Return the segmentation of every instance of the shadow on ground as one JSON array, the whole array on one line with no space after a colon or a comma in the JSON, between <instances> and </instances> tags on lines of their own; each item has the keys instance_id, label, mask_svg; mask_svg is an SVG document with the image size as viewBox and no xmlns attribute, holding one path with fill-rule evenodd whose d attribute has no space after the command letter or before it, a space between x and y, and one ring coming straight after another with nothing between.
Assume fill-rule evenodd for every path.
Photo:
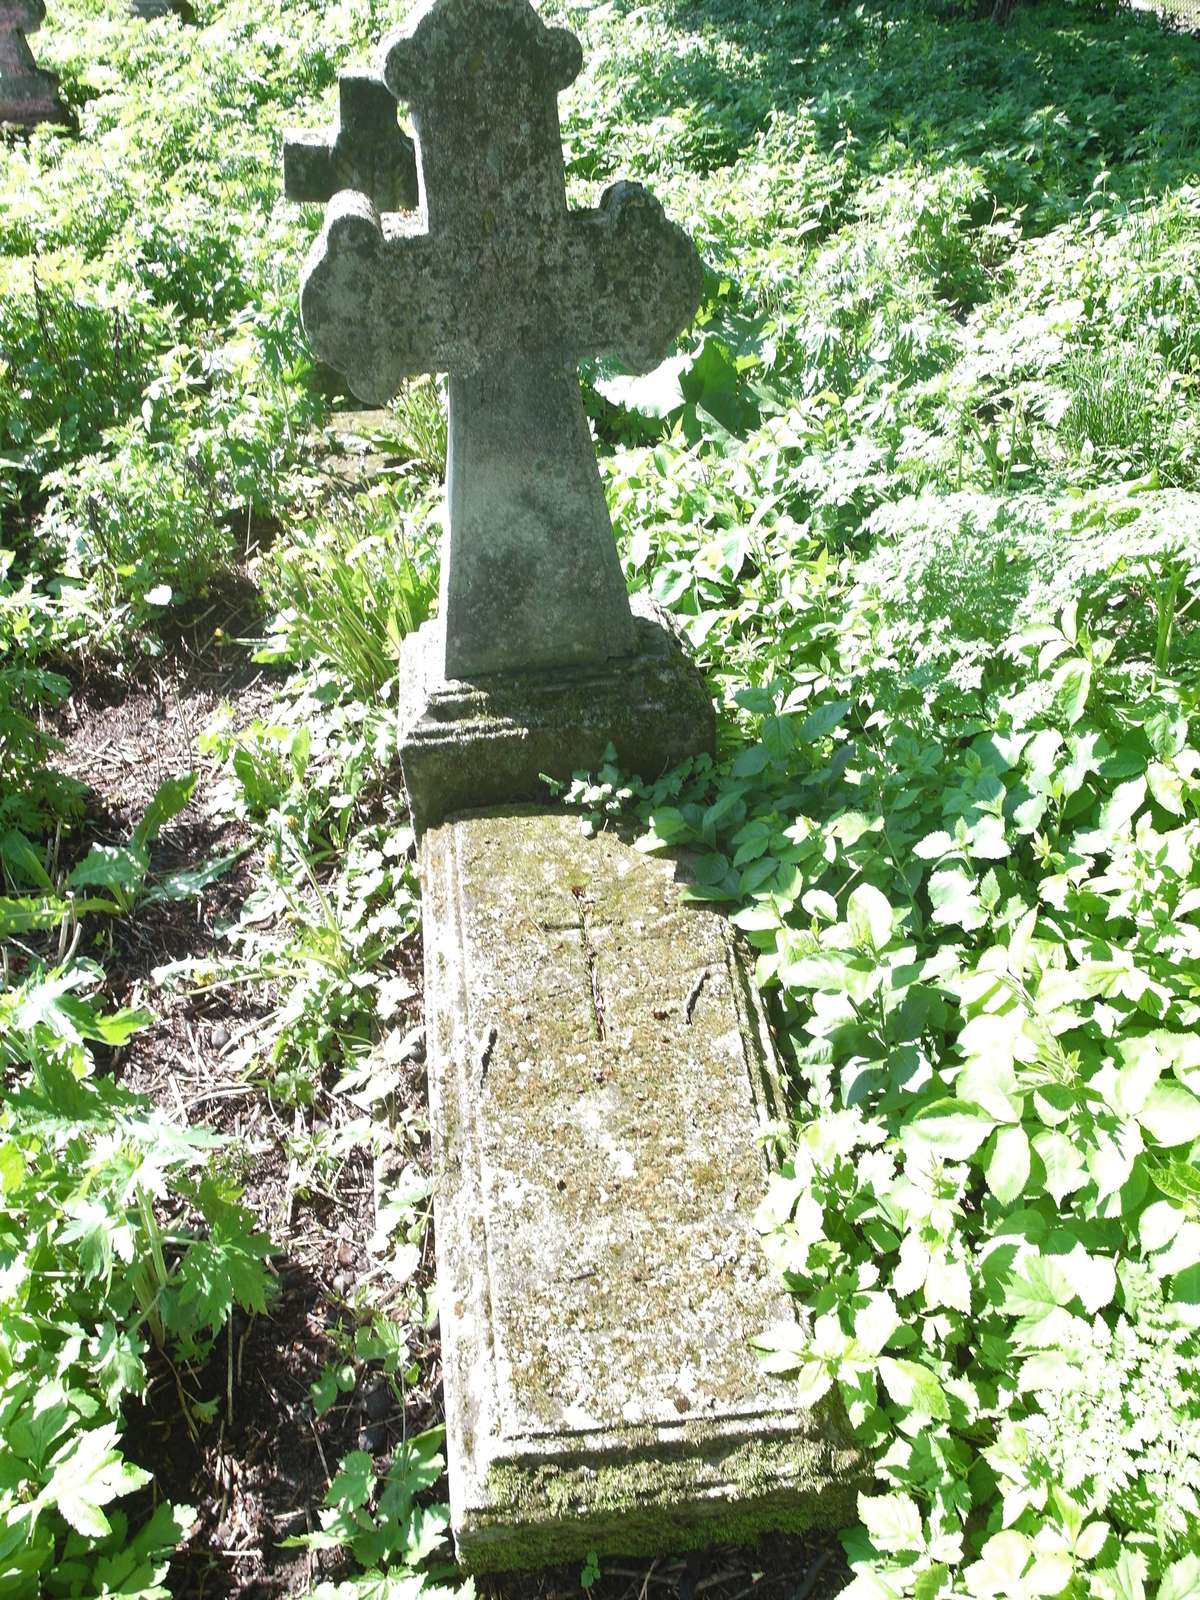
<instances>
[{"instance_id":1,"label":"shadow on ground","mask_svg":"<svg viewBox=\"0 0 1200 1600\"><path fill-rule=\"evenodd\" d=\"M661 117L680 117L696 125L692 168L711 171L730 164L763 137L794 144L797 152L847 151L861 172L882 174L915 161L981 165L997 205L1016 206L1037 199L1037 212L1024 220L1035 232L1088 203L1097 183L1124 201L1147 199L1196 174L1195 151L1200 145L1200 97L1193 92L1200 68L1200 38L1173 31L1154 13L1058 0L1023 6L1006 29L900 0L871 0L855 7L842 0L807 0L749 8L739 0L667 0L665 11L677 36L676 50L647 50L634 66L614 62L610 114L614 125L643 126Z\"/></svg>"}]
</instances>

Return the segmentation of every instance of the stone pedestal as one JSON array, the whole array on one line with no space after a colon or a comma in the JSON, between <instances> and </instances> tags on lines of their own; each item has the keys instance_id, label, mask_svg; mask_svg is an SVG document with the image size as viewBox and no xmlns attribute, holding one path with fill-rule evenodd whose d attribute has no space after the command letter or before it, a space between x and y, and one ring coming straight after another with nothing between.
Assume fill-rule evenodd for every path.
<instances>
[{"instance_id":1,"label":"stone pedestal","mask_svg":"<svg viewBox=\"0 0 1200 1600\"><path fill-rule=\"evenodd\" d=\"M400 660L402 690L400 754L411 813L418 834L455 810L546 796L543 775L566 782L576 770L597 770L611 742L621 769L651 780L669 767L713 748L714 714L707 687L661 611L638 596L632 600L635 653L592 664L518 673L490 674L468 681L443 677L444 650L437 620L405 640ZM496 598L496 627L503 627L502 596Z\"/></svg>"},{"instance_id":2,"label":"stone pedestal","mask_svg":"<svg viewBox=\"0 0 1200 1600\"><path fill-rule=\"evenodd\" d=\"M473 1571L518 1568L606 1553L649 1553L852 1519L863 1466L835 1409L798 1410L789 1382L763 1373L747 1344L767 1323L792 1315L792 1304L770 1272L751 1221L767 1177L759 1126L778 1113L774 1057L764 1018L727 923L713 912L681 902L671 863L639 853L609 833L586 839L575 816L515 807L464 815L426 833L422 848L429 1073L452 1521L460 1560Z\"/></svg>"}]
</instances>

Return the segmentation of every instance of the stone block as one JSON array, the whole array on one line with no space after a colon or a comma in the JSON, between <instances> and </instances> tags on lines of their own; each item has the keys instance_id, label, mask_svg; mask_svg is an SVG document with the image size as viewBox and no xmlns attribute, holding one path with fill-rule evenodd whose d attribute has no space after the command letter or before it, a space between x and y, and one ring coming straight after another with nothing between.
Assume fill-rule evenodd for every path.
<instances>
[{"instance_id":1,"label":"stone block","mask_svg":"<svg viewBox=\"0 0 1200 1600\"><path fill-rule=\"evenodd\" d=\"M586 839L576 817L529 807L461 815L428 832L422 842L428 1054L452 1523L460 1560L471 1571L510 1569L613 1553L650 1553L852 1520L865 1471L835 1405L799 1409L791 1383L763 1372L747 1342L767 1324L794 1313L768 1266L751 1220L768 1176L759 1128L778 1114L776 1069L767 1025L728 923L710 910L682 901L673 864L638 852L610 832Z\"/></svg>"},{"instance_id":2,"label":"stone block","mask_svg":"<svg viewBox=\"0 0 1200 1600\"><path fill-rule=\"evenodd\" d=\"M690 756L713 749L714 710L703 678L684 650L663 613L639 596L632 600L635 654L549 671L486 675L469 681L443 678L439 623L430 623L405 640L399 665L402 688L400 756L411 813L418 833L455 810L545 796L542 774L563 782L578 770L597 770L611 742L621 768L649 779Z\"/></svg>"}]
</instances>

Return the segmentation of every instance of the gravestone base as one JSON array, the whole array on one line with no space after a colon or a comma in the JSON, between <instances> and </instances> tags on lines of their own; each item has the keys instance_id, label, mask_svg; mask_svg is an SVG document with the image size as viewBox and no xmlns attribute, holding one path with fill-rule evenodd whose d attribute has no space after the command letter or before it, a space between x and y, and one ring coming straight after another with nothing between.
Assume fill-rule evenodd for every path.
<instances>
[{"instance_id":1,"label":"gravestone base","mask_svg":"<svg viewBox=\"0 0 1200 1600\"><path fill-rule=\"evenodd\" d=\"M526 807L462 814L425 833L422 848L427 1040L452 1526L461 1563L471 1571L518 1569L597 1555L651 1553L851 1521L867 1475L834 1402L802 1410L790 1382L764 1373L748 1343L765 1325L795 1313L767 1263L752 1221L768 1175L759 1132L780 1113L775 1063L766 1022L728 923L711 911L682 901L673 863L637 851L610 832L586 839L575 816Z\"/></svg>"},{"instance_id":2,"label":"gravestone base","mask_svg":"<svg viewBox=\"0 0 1200 1600\"><path fill-rule=\"evenodd\" d=\"M30 130L42 123L70 124L70 117L60 98L58 76L37 67L27 37L37 32L45 17L44 0L0 0L0 130Z\"/></svg>"},{"instance_id":3,"label":"gravestone base","mask_svg":"<svg viewBox=\"0 0 1200 1600\"><path fill-rule=\"evenodd\" d=\"M60 98L58 76L32 65L32 58L9 64L0 54L0 126L29 130L43 123L67 125L70 118ZM21 54L28 56L27 47Z\"/></svg>"},{"instance_id":4,"label":"gravestone base","mask_svg":"<svg viewBox=\"0 0 1200 1600\"><path fill-rule=\"evenodd\" d=\"M597 771L611 743L620 769L650 780L678 762L713 749L714 715L706 684L662 613L651 603L635 596L632 600L637 648L634 655L587 665L483 676L473 680L446 680L441 673L442 639L437 622L430 622L404 641L400 661L402 687L400 756L411 813L418 834L458 809L544 797L548 791L543 776L566 783L577 770Z\"/></svg>"},{"instance_id":5,"label":"gravestone base","mask_svg":"<svg viewBox=\"0 0 1200 1600\"><path fill-rule=\"evenodd\" d=\"M67 124L68 118L58 94L58 80L53 74L39 71L36 77L27 76L18 80L0 82L0 127L11 127L27 130L44 123Z\"/></svg>"}]
</instances>

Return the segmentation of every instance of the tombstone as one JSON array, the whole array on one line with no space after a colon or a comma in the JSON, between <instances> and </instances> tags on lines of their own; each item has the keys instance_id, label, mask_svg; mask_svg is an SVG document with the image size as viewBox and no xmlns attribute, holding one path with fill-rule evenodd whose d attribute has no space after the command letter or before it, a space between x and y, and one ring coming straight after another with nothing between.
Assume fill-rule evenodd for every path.
<instances>
[{"instance_id":1,"label":"tombstone","mask_svg":"<svg viewBox=\"0 0 1200 1600\"><path fill-rule=\"evenodd\" d=\"M627 596L579 390L576 363L587 354L616 353L633 371L650 371L697 309L703 273L692 244L640 185L614 183L592 211L567 207L556 99L582 66L578 40L544 24L525 0L432 0L383 49L383 81L411 111L418 153L419 212L379 212L377 171L333 196L303 274L301 312L311 345L366 402L384 403L410 374L449 373L449 461L439 618L404 642L400 760L421 845L429 1078L452 1523L460 1560L472 1570L515 1568L609 1552L657 1551L852 1517L862 1464L835 1409L800 1410L788 1384L759 1370L748 1340L790 1309L760 1250L751 1221L767 1177L760 1128L775 1113L776 1073L769 1032L728 925L681 900L678 867L648 858L611 833L586 841L575 818L534 804L542 778L599 766L610 742L622 767L648 777L713 745L708 689L663 615Z\"/></svg>"},{"instance_id":2,"label":"tombstone","mask_svg":"<svg viewBox=\"0 0 1200 1600\"><path fill-rule=\"evenodd\" d=\"M435 1220L452 1525L460 1561L472 1571L538 1566L598 1554L646 1554L855 1521L857 1492L870 1484L842 1419L828 1406L809 1412L796 1403L794 1385L763 1373L748 1341L794 1310L769 1266L752 1222L768 1173L757 1135L783 1109L770 1033L726 920L680 900L676 868L604 832L585 840L574 816L516 807L463 814L426 834L422 858L428 1076L435 1165Z\"/></svg>"},{"instance_id":3,"label":"tombstone","mask_svg":"<svg viewBox=\"0 0 1200 1600\"><path fill-rule=\"evenodd\" d=\"M67 123L67 114L59 96L57 76L37 67L25 37L37 30L45 18L44 0L0 0L0 123L29 128L41 122Z\"/></svg>"},{"instance_id":4,"label":"tombstone","mask_svg":"<svg viewBox=\"0 0 1200 1600\"><path fill-rule=\"evenodd\" d=\"M385 50L383 78L410 110L420 150L420 211L415 216L380 213L368 193L348 189L334 195L305 270L300 309L313 348L365 402L386 403L406 377L433 370L449 372L448 516L438 620L408 642L402 762L415 822L423 828L457 807L539 793L540 777L598 765L610 740L627 767L656 772L711 744L713 714L705 687L661 618L631 613L578 386L579 357L611 350L637 370L652 369L693 313L702 289L702 268L691 244L639 185L614 184L596 210L570 212L566 203L556 98L582 65L578 42L563 30L546 30L527 4L452 2L430 7Z\"/></svg>"},{"instance_id":5,"label":"tombstone","mask_svg":"<svg viewBox=\"0 0 1200 1600\"><path fill-rule=\"evenodd\" d=\"M412 210L418 199L415 151L412 142L398 125L396 101L382 80L369 73L354 70L339 75L339 118L336 128L328 135L293 132L286 137L284 147L284 185L286 197L296 202L327 202L340 190L353 190L366 195L378 212Z\"/></svg>"}]
</instances>

